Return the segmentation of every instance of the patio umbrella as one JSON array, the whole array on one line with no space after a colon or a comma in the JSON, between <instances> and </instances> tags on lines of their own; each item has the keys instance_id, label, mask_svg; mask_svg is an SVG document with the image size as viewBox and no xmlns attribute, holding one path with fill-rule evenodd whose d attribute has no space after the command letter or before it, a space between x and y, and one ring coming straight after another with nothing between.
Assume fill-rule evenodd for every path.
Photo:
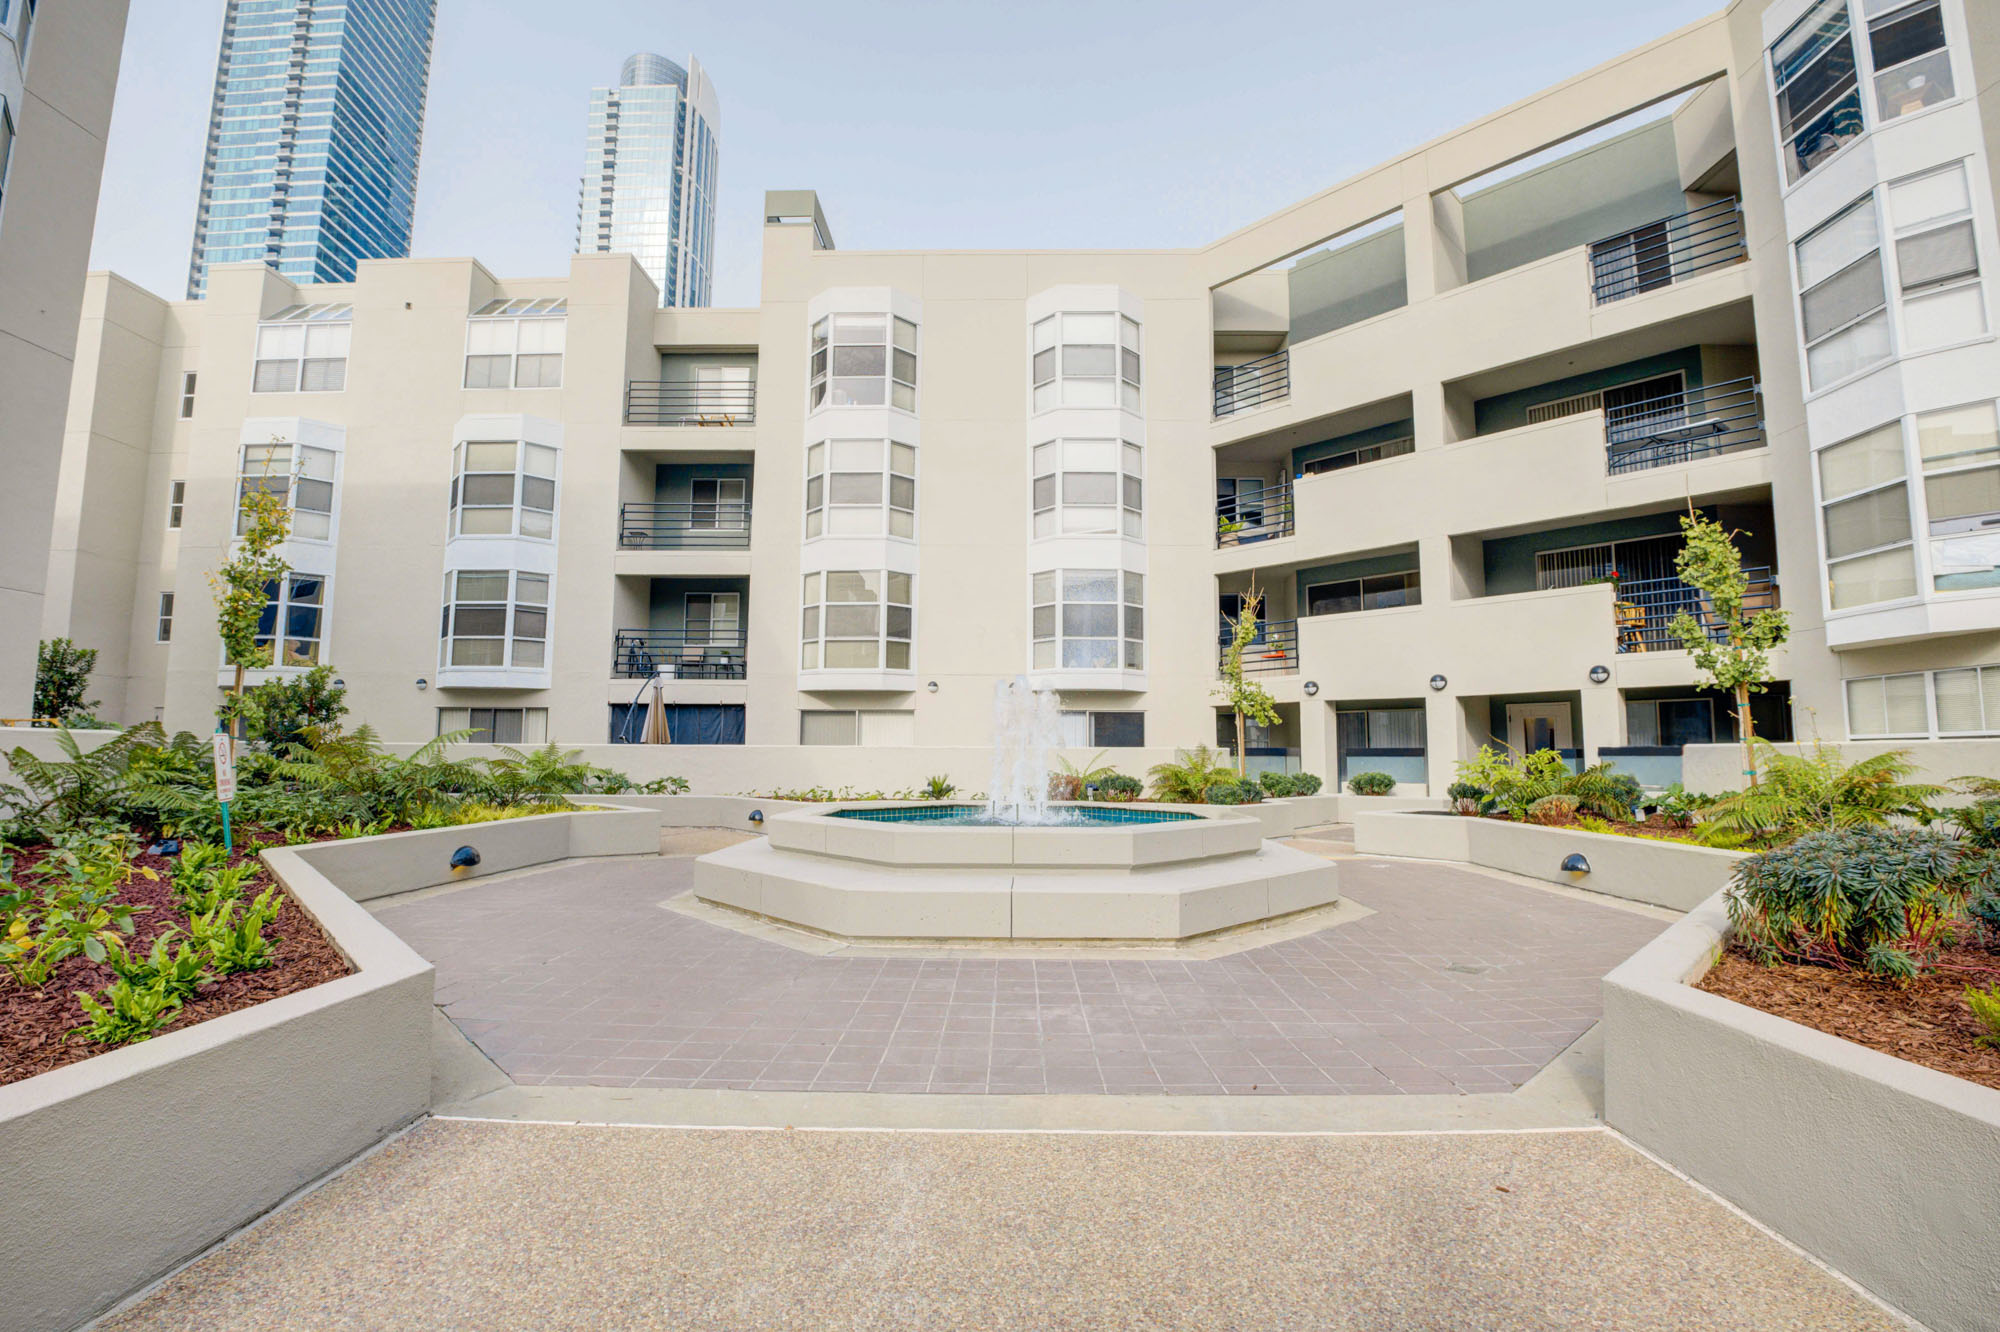
<instances>
[{"instance_id":1,"label":"patio umbrella","mask_svg":"<svg viewBox=\"0 0 2000 1332\"><path fill-rule=\"evenodd\" d=\"M650 744L668 744L672 743L663 696L663 687L660 675L655 675L652 682L644 742Z\"/></svg>"}]
</instances>

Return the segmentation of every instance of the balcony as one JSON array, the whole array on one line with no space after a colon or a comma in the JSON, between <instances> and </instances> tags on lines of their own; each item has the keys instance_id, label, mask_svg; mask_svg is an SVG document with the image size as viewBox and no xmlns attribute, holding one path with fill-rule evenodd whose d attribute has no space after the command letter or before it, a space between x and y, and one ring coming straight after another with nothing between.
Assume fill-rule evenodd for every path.
<instances>
[{"instance_id":1,"label":"balcony","mask_svg":"<svg viewBox=\"0 0 2000 1332\"><path fill-rule=\"evenodd\" d=\"M1757 381L1746 378L1619 403L1603 402L1607 465L1610 475L1627 474L1765 446L1760 391Z\"/></svg>"},{"instance_id":2,"label":"balcony","mask_svg":"<svg viewBox=\"0 0 2000 1332\"><path fill-rule=\"evenodd\" d=\"M676 630L620 629L614 635L612 674L615 679L644 679L663 674L678 680L744 680L748 631L711 629L693 633Z\"/></svg>"},{"instance_id":3,"label":"balcony","mask_svg":"<svg viewBox=\"0 0 2000 1332\"><path fill-rule=\"evenodd\" d=\"M1669 286L1704 271L1745 260L1743 226L1738 200L1732 196L1684 213L1660 219L1589 245L1592 297L1598 306Z\"/></svg>"},{"instance_id":4,"label":"balcony","mask_svg":"<svg viewBox=\"0 0 2000 1332\"><path fill-rule=\"evenodd\" d=\"M636 426L699 427L733 427L754 425L756 389L755 380L708 383L693 381L651 381L637 380L628 382L625 405L625 424Z\"/></svg>"},{"instance_id":5,"label":"balcony","mask_svg":"<svg viewBox=\"0 0 2000 1332\"><path fill-rule=\"evenodd\" d=\"M1294 532L1295 510L1291 485L1288 481L1251 489L1240 490L1217 501L1217 548L1222 549L1289 536Z\"/></svg>"},{"instance_id":6,"label":"balcony","mask_svg":"<svg viewBox=\"0 0 2000 1332\"><path fill-rule=\"evenodd\" d=\"M1243 652L1242 667L1245 674L1296 674L1299 669L1299 645L1298 624L1297 620L1261 621L1257 626L1256 636ZM1233 630L1225 621L1218 629L1218 670L1222 665L1233 640Z\"/></svg>"},{"instance_id":7,"label":"balcony","mask_svg":"<svg viewBox=\"0 0 2000 1332\"><path fill-rule=\"evenodd\" d=\"M1289 351L1280 351L1253 360L1234 365L1215 367L1213 382L1214 401L1213 416L1219 419L1289 398Z\"/></svg>"},{"instance_id":8,"label":"balcony","mask_svg":"<svg viewBox=\"0 0 2000 1332\"><path fill-rule=\"evenodd\" d=\"M1711 641L1722 641L1726 631L1704 594L1675 577L1620 581L1613 607L1618 653L1684 651L1684 643L1671 632L1671 624L1681 612L1693 616L1706 630ZM1746 614L1779 607L1778 589L1770 567L1745 568L1748 587L1743 601Z\"/></svg>"},{"instance_id":9,"label":"balcony","mask_svg":"<svg viewBox=\"0 0 2000 1332\"><path fill-rule=\"evenodd\" d=\"M750 504L746 501L713 501L709 502L655 503L627 502L620 506L618 544L622 550L684 550L747 549L750 544Z\"/></svg>"}]
</instances>

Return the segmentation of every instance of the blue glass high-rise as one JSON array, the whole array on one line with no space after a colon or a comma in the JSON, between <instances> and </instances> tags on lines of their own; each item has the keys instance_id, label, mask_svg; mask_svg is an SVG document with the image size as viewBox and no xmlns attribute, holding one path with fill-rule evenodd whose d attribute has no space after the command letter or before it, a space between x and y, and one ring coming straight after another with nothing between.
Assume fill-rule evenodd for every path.
<instances>
[{"instance_id":1,"label":"blue glass high-rise","mask_svg":"<svg viewBox=\"0 0 2000 1332\"><path fill-rule=\"evenodd\" d=\"M211 264L261 260L296 281L351 281L361 259L408 256L437 0L228 0L225 17L189 274L189 297L202 297Z\"/></svg>"},{"instance_id":2,"label":"blue glass high-rise","mask_svg":"<svg viewBox=\"0 0 2000 1332\"><path fill-rule=\"evenodd\" d=\"M586 160L579 201L577 251L631 253L658 286L663 306L705 306L710 304L719 110L715 92L698 61L690 60L687 69L656 54L638 53L625 60L618 86L592 90Z\"/></svg>"}]
</instances>

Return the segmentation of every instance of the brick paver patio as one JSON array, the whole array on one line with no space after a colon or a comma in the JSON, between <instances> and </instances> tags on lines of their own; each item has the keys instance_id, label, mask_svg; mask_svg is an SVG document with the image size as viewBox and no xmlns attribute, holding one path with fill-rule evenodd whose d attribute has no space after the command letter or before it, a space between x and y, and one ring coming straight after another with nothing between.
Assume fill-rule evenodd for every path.
<instances>
[{"instance_id":1,"label":"brick paver patio","mask_svg":"<svg viewBox=\"0 0 2000 1332\"><path fill-rule=\"evenodd\" d=\"M439 1005L517 1083L806 1091L1227 1094L1508 1092L1522 1084L1598 1020L1600 977L1664 927L1660 920L1443 866L1364 860L1343 861L1343 894L1375 915L1216 959L1015 959L942 954L809 954L661 907L690 883L687 859L576 864L383 909L380 918L437 965Z\"/></svg>"}]
</instances>

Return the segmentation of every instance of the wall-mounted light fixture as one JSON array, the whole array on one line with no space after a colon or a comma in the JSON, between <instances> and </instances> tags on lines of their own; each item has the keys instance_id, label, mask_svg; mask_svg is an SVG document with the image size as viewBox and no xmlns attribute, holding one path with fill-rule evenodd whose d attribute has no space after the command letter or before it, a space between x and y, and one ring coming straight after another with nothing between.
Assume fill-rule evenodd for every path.
<instances>
[{"instance_id":1,"label":"wall-mounted light fixture","mask_svg":"<svg viewBox=\"0 0 2000 1332\"><path fill-rule=\"evenodd\" d=\"M427 678L419 677L415 682L415 686L420 692L429 689L429 682Z\"/></svg>"},{"instance_id":2,"label":"wall-mounted light fixture","mask_svg":"<svg viewBox=\"0 0 2000 1332\"><path fill-rule=\"evenodd\" d=\"M765 817L761 809L751 811L747 817L748 822L757 825L761 825Z\"/></svg>"},{"instance_id":3,"label":"wall-mounted light fixture","mask_svg":"<svg viewBox=\"0 0 2000 1332\"><path fill-rule=\"evenodd\" d=\"M1591 872L1589 863L1584 855L1580 853L1572 853L1565 857L1560 866L1562 872L1575 874L1586 875Z\"/></svg>"},{"instance_id":4,"label":"wall-mounted light fixture","mask_svg":"<svg viewBox=\"0 0 2000 1332\"><path fill-rule=\"evenodd\" d=\"M1303 683L1302 688L1304 694L1309 697L1316 696L1319 691L1319 686L1317 682L1309 680Z\"/></svg>"},{"instance_id":5,"label":"wall-mounted light fixture","mask_svg":"<svg viewBox=\"0 0 2000 1332\"><path fill-rule=\"evenodd\" d=\"M1600 664L1592 666L1588 673L1588 677L1592 683L1602 684L1608 681L1611 674L1608 667Z\"/></svg>"},{"instance_id":6,"label":"wall-mounted light fixture","mask_svg":"<svg viewBox=\"0 0 2000 1332\"><path fill-rule=\"evenodd\" d=\"M481 863L481 856L474 847L467 845L456 849L450 859L450 868L455 872L472 869Z\"/></svg>"},{"instance_id":7,"label":"wall-mounted light fixture","mask_svg":"<svg viewBox=\"0 0 2000 1332\"><path fill-rule=\"evenodd\" d=\"M928 692L934 694L938 692L939 688L938 682L934 680L929 682L926 687Z\"/></svg>"},{"instance_id":8,"label":"wall-mounted light fixture","mask_svg":"<svg viewBox=\"0 0 2000 1332\"><path fill-rule=\"evenodd\" d=\"M1434 674L1429 681L1429 687L1434 691L1443 691L1447 686L1448 682L1446 677L1441 674Z\"/></svg>"}]
</instances>

